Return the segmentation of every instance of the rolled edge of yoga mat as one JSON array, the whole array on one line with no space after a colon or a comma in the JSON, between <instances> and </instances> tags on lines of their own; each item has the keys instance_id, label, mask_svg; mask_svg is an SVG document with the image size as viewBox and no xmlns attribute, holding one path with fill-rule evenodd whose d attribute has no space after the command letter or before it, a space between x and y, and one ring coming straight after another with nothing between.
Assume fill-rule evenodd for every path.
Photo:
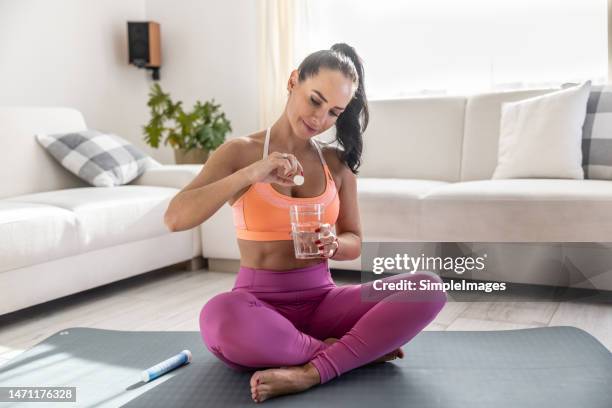
<instances>
[{"instance_id":1,"label":"rolled edge of yoga mat","mask_svg":"<svg viewBox=\"0 0 612 408\"><path fill-rule=\"evenodd\" d=\"M183 350L178 354L151 367L145 370L141 374L141 380L146 383L165 374L166 373L192 361L192 353L188 350Z\"/></svg>"}]
</instances>

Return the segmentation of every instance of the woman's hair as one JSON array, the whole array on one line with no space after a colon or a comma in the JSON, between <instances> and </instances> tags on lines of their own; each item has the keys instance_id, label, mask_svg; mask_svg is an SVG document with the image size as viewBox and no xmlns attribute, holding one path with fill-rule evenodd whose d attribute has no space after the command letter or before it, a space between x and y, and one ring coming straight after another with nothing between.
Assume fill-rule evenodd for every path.
<instances>
[{"instance_id":1,"label":"woman's hair","mask_svg":"<svg viewBox=\"0 0 612 408\"><path fill-rule=\"evenodd\" d=\"M343 112L338 117L335 124L336 128L336 139L343 148L340 158L351 170L354 174L358 174L358 169L361 164L361 158L363 145L362 134L366 129L369 121L369 113L364 84L364 73L362 63L354 48L344 43L336 43L328 50L317 51L307 56L302 62L298 68L300 82L319 73L319 68L327 68L333 70L339 70L357 86L354 96Z\"/></svg>"}]
</instances>

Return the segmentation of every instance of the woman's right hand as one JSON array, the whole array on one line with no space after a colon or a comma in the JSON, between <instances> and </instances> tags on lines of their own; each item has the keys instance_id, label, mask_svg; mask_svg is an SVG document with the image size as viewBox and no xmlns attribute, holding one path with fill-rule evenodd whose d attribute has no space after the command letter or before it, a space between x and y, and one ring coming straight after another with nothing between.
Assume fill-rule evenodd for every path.
<instances>
[{"instance_id":1,"label":"woman's right hand","mask_svg":"<svg viewBox=\"0 0 612 408\"><path fill-rule=\"evenodd\" d=\"M245 168L245 172L251 184L258 182L269 183L273 183L285 186L295 186L293 179L295 175L299 174L303 175L303 168L297 159L293 154L287 153L273 152L265 158L253 163Z\"/></svg>"}]
</instances>

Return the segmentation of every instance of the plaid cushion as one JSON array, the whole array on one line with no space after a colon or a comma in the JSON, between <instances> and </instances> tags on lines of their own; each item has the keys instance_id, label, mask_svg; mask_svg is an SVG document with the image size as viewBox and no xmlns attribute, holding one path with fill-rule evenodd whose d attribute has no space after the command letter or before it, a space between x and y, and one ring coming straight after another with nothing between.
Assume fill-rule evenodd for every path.
<instances>
[{"instance_id":1,"label":"plaid cushion","mask_svg":"<svg viewBox=\"0 0 612 408\"><path fill-rule=\"evenodd\" d=\"M145 154L124 139L116 135L104 133L94 130L86 130L75 132L49 135L45 134L36 134L36 140L67 169L82 179L94 186L101 187L111 187L126 184L142 174L147 168L161 166L161 164Z\"/></svg>"},{"instance_id":2,"label":"plaid cushion","mask_svg":"<svg viewBox=\"0 0 612 408\"><path fill-rule=\"evenodd\" d=\"M612 85L594 85L591 90L587 104L587 113L583 129L582 149L585 178L594 179L608 179L612 180Z\"/></svg>"},{"instance_id":3,"label":"plaid cushion","mask_svg":"<svg viewBox=\"0 0 612 408\"><path fill-rule=\"evenodd\" d=\"M592 85L589 97L587 104L585 121L583 125L582 140L582 162L585 179L607 179L612 180L612 85ZM573 83L565 83L560 88L565 88L576 85Z\"/></svg>"}]
</instances>

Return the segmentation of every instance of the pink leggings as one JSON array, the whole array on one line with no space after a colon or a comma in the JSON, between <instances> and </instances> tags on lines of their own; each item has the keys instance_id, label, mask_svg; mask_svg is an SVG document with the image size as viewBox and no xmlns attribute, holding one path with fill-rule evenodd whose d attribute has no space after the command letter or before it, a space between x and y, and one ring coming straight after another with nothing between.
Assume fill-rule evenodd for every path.
<instances>
[{"instance_id":1,"label":"pink leggings","mask_svg":"<svg viewBox=\"0 0 612 408\"><path fill-rule=\"evenodd\" d=\"M274 271L241 267L232 290L215 295L202 308L199 319L201 335L208 349L228 366L241 371L249 371L256 368L302 365L310 361L319 372L322 384L354 368L371 362L408 342L433 321L447 301L447 294L441 289L419 289L419 281L442 282L437 274L429 272L404 273L385 278L378 282L337 286L332 279L327 261L312 266L284 271ZM379 290L384 282L398 282L402 280L414 282L413 290ZM339 338L336 343L329 345L322 341L330 337Z\"/></svg>"}]
</instances>

